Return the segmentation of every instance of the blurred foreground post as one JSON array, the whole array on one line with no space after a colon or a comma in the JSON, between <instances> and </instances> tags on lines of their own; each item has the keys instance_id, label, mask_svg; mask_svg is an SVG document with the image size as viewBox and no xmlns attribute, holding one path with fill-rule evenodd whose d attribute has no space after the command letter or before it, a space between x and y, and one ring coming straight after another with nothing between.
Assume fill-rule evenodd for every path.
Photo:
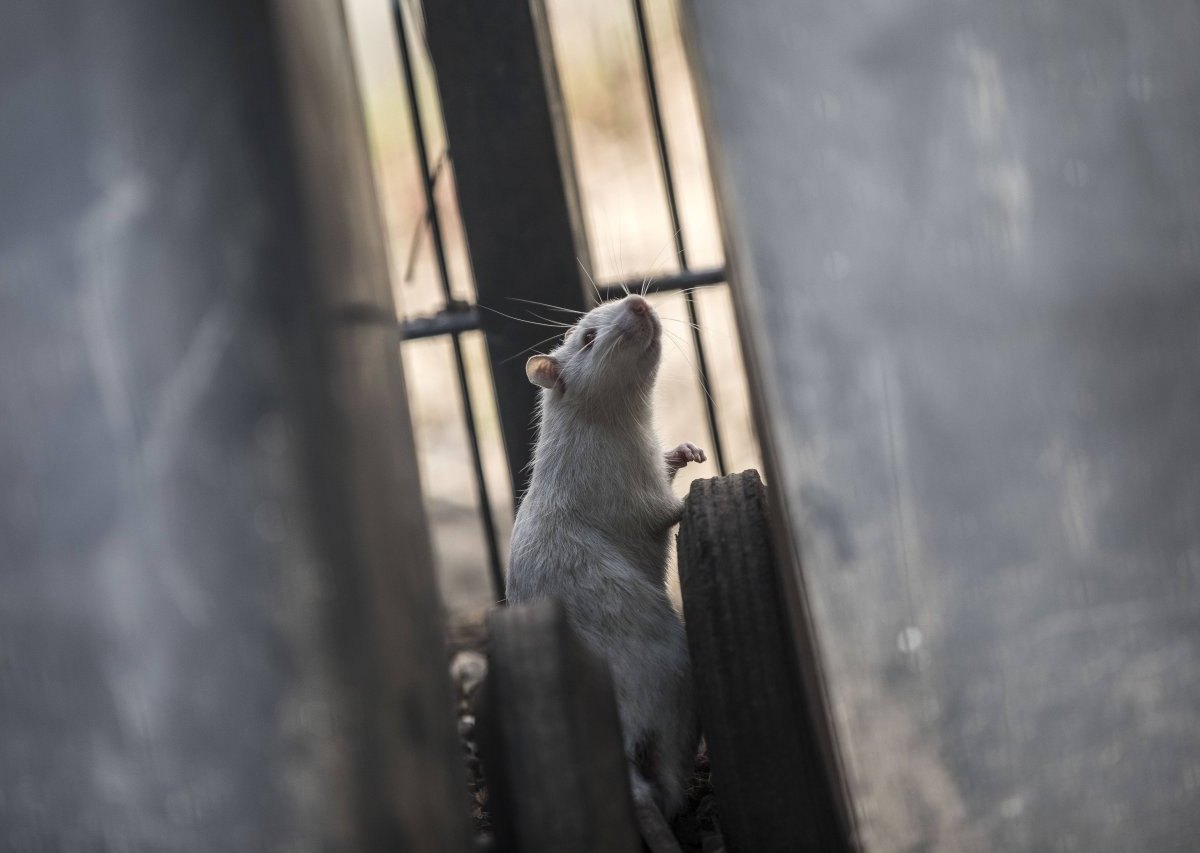
<instances>
[{"instance_id":1,"label":"blurred foreground post","mask_svg":"<svg viewBox=\"0 0 1200 853\"><path fill-rule=\"evenodd\" d=\"M438 609L373 186L340 2L29 3L6 13L0 37L0 503L0 848L10 850L251 851L464 850L467 837Z\"/></svg>"},{"instance_id":2,"label":"blurred foreground post","mask_svg":"<svg viewBox=\"0 0 1200 853\"><path fill-rule=\"evenodd\" d=\"M732 265L732 283L757 407L796 637L809 680L812 712L828 725L829 783L846 802L858 841L866 850L1191 850L1200 836L1200 66L1200 9L1181 0L1156 3L972 0L886 3L694 0L686 8Z\"/></svg>"}]
</instances>

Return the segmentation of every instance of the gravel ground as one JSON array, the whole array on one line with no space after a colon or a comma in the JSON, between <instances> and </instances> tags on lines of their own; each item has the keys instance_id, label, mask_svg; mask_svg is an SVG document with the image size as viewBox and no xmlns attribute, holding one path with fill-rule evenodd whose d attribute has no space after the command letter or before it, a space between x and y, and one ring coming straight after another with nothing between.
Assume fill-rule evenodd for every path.
<instances>
[{"instance_id":1,"label":"gravel ground","mask_svg":"<svg viewBox=\"0 0 1200 853\"><path fill-rule=\"evenodd\" d=\"M460 623L451 626L449 639L451 660L450 669L456 693L456 711L458 718L458 732L467 771L467 780L472 806L472 818L477 839L477 850L491 849L492 828L488 808L488 793L476 741L476 722L472 710L473 697L486 672L485 635L482 623ZM676 820L673 829L684 853L719 853L723 851L707 756L703 743L698 754L695 771L689 785L688 810Z\"/></svg>"}]
</instances>

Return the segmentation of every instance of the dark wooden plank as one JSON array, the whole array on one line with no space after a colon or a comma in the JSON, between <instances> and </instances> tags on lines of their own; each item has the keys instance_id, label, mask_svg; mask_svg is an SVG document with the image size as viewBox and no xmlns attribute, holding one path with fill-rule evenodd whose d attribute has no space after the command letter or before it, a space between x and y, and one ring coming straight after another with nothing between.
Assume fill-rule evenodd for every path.
<instances>
[{"instance_id":1,"label":"dark wooden plank","mask_svg":"<svg viewBox=\"0 0 1200 853\"><path fill-rule=\"evenodd\" d=\"M1166 2L1149 9L1122 2L902 2L879 5L763 0L752 6L698 0L686 6L730 251L731 274L767 452L769 484L782 498L792 564L790 601L800 628L808 607L862 844L870 850L1185 849L1200 835L1200 454L1200 50L1200 14L1192 3Z\"/></svg>"},{"instance_id":2,"label":"dark wooden plank","mask_svg":"<svg viewBox=\"0 0 1200 853\"><path fill-rule=\"evenodd\" d=\"M589 853L593 851L632 853L640 849L612 678L606 663L580 642L557 601L545 600L531 604L494 609L488 616L489 663L480 716L484 766L489 792L489 803L500 849L525 853Z\"/></svg>"},{"instance_id":3,"label":"dark wooden plank","mask_svg":"<svg viewBox=\"0 0 1200 853\"><path fill-rule=\"evenodd\" d=\"M469 839L429 550L394 327L343 319L375 313L395 317L340 3L146 2L27 4L0 31L0 381L0 543L0 836L0 848L31 850L465 850Z\"/></svg>"},{"instance_id":4,"label":"dark wooden plank","mask_svg":"<svg viewBox=\"0 0 1200 853\"><path fill-rule=\"evenodd\" d=\"M425 5L426 35L435 70L478 300L486 309L482 316L513 488L518 497L525 489L534 437L532 420L539 390L528 382L523 369L526 355L554 344L542 341L554 333L528 312L547 313L520 298L583 311L587 301L582 263L589 266L561 98L542 0L440 0ZM532 320L534 324L515 321L495 312Z\"/></svg>"}]
</instances>

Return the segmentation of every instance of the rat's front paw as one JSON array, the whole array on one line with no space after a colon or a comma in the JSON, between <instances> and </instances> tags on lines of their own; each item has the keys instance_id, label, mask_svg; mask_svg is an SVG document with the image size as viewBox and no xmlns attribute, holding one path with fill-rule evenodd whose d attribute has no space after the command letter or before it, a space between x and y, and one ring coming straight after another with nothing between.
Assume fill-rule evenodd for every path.
<instances>
[{"instance_id":1,"label":"rat's front paw","mask_svg":"<svg viewBox=\"0 0 1200 853\"><path fill-rule=\"evenodd\" d=\"M666 463L671 471L676 471L684 467L690 462L703 462L707 459L705 452L696 445L684 442L664 455Z\"/></svg>"}]
</instances>

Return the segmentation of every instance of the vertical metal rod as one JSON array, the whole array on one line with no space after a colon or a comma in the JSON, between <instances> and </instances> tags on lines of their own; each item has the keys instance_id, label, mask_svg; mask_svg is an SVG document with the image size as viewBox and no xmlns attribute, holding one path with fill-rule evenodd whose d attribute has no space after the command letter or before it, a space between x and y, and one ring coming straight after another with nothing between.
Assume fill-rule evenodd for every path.
<instances>
[{"instance_id":1,"label":"vertical metal rod","mask_svg":"<svg viewBox=\"0 0 1200 853\"><path fill-rule=\"evenodd\" d=\"M643 0L632 0L634 9L649 103L676 250L681 269L686 272L689 268L678 209L676 189L668 151ZM708 423L713 444L712 451L719 475L725 473L724 455L714 402L711 396L708 365L699 325L697 308L693 292L687 291L684 295L693 341L697 355L697 368L702 388Z\"/></svg>"},{"instance_id":2,"label":"vertical metal rod","mask_svg":"<svg viewBox=\"0 0 1200 853\"><path fill-rule=\"evenodd\" d=\"M436 204L414 74L401 0L393 0L392 6L414 140L416 145L431 237L440 281L445 299L448 304L453 300L438 210ZM505 584L496 531L484 471L460 335L456 333L451 335L459 385L464 407L464 417L470 441L474 471L478 489L479 510L488 552L490 574L496 599L503 599Z\"/></svg>"}]
</instances>

